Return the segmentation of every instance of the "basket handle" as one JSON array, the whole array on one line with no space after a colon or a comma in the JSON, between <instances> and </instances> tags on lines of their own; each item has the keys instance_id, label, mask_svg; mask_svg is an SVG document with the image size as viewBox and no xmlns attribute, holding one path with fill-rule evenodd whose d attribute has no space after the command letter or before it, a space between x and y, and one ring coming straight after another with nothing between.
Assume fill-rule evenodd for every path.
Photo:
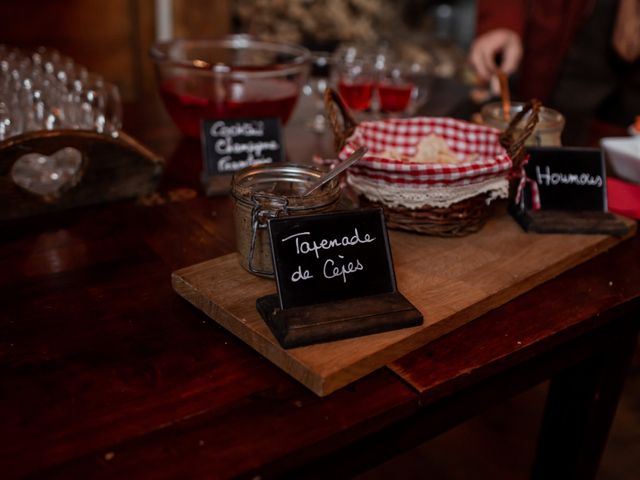
<instances>
[{"instance_id":1,"label":"basket handle","mask_svg":"<svg viewBox=\"0 0 640 480\"><path fill-rule=\"evenodd\" d=\"M536 126L539 120L539 115L542 105L540 101L535 98L526 103L523 109L515 115L505 130L500 136L499 140L502 145L507 151L513 163L512 169L515 171L519 169L525 157L525 143L532 133ZM517 126L528 112L532 112L531 113L524 128L519 129Z\"/></svg>"},{"instance_id":2,"label":"basket handle","mask_svg":"<svg viewBox=\"0 0 640 480\"><path fill-rule=\"evenodd\" d=\"M340 152L346 143L347 139L352 135L355 130L357 123L349 109L340 95L333 88L329 87L325 89L324 98L325 111L334 134L334 146L336 153Z\"/></svg>"}]
</instances>

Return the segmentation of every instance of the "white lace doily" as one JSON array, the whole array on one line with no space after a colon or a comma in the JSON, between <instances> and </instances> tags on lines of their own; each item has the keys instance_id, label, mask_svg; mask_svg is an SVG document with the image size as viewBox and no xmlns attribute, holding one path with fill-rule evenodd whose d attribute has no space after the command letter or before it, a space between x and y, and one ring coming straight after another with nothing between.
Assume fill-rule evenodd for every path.
<instances>
[{"instance_id":1,"label":"white lace doily","mask_svg":"<svg viewBox=\"0 0 640 480\"><path fill-rule=\"evenodd\" d=\"M359 177L347 172L347 183L357 192L363 195L371 201L378 202L390 207L403 207L411 209L418 209L426 206L444 208L482 193L487 193L487 204L498 198L507 198L509 185L507 178L491 178L471 184L464 185L430 186L393 185Z\"/></svg>"}]
</instances>

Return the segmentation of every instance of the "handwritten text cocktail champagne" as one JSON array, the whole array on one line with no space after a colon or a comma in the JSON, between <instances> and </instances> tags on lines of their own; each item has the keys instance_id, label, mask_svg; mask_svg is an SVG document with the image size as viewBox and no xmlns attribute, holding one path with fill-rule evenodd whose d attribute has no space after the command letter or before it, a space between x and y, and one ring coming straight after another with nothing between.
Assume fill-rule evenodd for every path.
<instances>
[{"instance_id":1,"label":"handwritten text cocktail champagne","mask_svg":"<svg viewBox=\"0 0 640 480\"><path fill-rule=\"evenodd\" d=\"M228 125L223 121L217 121L210 127L209 134L216 139L214 146L215 151L220 157L217 164L218 172L232 172L253 165L271 163L275 160L269 153L280 150L280 145L274 140L263 140L264 134L264 121L243 122L242 124ZM231 155L246 154L245 159L233 159ZM237 142L236 137L243 137L243 142ZM256 138L255 141L247 141L246 138Z\"/></svg>"}]
</instances>

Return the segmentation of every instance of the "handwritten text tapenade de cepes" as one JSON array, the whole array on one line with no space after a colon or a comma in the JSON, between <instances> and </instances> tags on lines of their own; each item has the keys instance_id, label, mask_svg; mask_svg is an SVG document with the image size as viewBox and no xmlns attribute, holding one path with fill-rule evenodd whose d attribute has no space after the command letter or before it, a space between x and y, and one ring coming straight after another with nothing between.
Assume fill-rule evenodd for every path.
<instances>
[{"instance_id":1,"label":"handwritten text tapenade de cepes","mask_svg":"<svg viewBox=\"0 0 640 480\"><path fill-rule=\"evenodd\" d=\"M356 246L360 244L368 244L374 242L376 238L367 233L361 235L357 228L354 228L353 235L350 234L335 238L331 238L313 239L309 231L297 233L284 238L280 241L284 242L293 241L295 244L295 250L297 255L302 255L313 254L318 260L324 251L330 251L338 247L343 247ZM322 275L327 279L341 278L344 283L347 283L347 275L364 270L364 266L358 258L345 258L345 255L337 254L324 260L322 268ZM291 281L295 282L302 281L314 278L313 273L309 270L298 266L291 276Z\"/></svg>"}]
</instances>

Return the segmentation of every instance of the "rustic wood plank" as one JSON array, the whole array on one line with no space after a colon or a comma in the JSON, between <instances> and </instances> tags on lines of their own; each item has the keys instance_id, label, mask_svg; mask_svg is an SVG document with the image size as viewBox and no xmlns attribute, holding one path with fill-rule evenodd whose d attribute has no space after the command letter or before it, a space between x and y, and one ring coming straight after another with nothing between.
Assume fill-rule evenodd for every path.
<instances>
[{"instance_id":1,"label":"rustic wood plank","mask_svg":"<svg viewBox=\"0 0 640 480\"><path fill-rule=\"evenodd\" d=\"M145 228L143 234L146 242L157 255L172 269L180 268L193 263L209 258L227 254L235 249L232 217L226 212L231 204L230 198L219 198L212 201L201 197L184 203L171 204L160 207L149 207L144 215L140 215L140 221Z\"/></svg>"},{"instance_id":2,"label":"rustic wood plank","mask_svg":"<svg viewBox=\"0 0 640 480\"><path fill-rule=\"evenodd\" d=\"M143 435L130 434L128 440L87 452L84 447L73 459L37 471L39 476L52 479L85 478L147 478L164 479L187 478L193 479L230 478L274 478L338 450L415 413L418 407L416 393L387 370L381 370L351 385L329 398L320 398L278 371L279 380L270 374L263 380L258 379L266 372L261 369L254 372L250 387L241 386L242 378L229 376L235 368L229 368L232 357L224 355L227 360L215 373L223 376L216 387L200 396L201 401L211 400L213 404L191 417L183 416L182 421L161 425ZM129 412L129 418L136 423L136 412ZM257 356L254 352L245 348L248 355ZM250 367L250 361L239 368ZM277 371L265 361L265 366Z\"/></svg>"},{"instance_id":3,"label":"rustic wood plank","mask_svg":"<svg viewBox=\"0 0 640 480\"><path fill-rule=\"evenodd\" d=\"M615 325L622 325L614 335L601 339L600 351L586 361L561 372L552 379L550 386L539 438L534 466L531 478L535 480L547 479L556 476L563 478L595 479L611 426L638 340L640 324L636 312L631 317L618 319Z\"/></svg>"},{"instance_id":4,"label":"rustic wood plank","mask_svg":"<svg viewBox=\"0 0 640 480\"><path fill-rule=\"evenodd\" d=\"M512 357L508 368L484 378L477 370L468 369L466 377L473 379L449 392L444 399L435 400L430 396L422 396L419 411L414 415L372 435L362 441L340 450L289 474L287 478L323 479L330 478L349 478L384 462L403 452L407 452L486 410L491 410L504 403L505 399L531 389L555 374L596 356L605 361L618 355L612 353L617 344L629 345L637 338L638 321L633 329L633 317L612 322L610 316L599 328L574 338L565 338L561 345L550 346L531 359L524 361ZM562 454L576 444L584 445L602 440L592 428L590 433L596 433L595 437L581 438L570 422L564 435L579 437L577 441L566 448L559 446L561 442L553 441L555 456L546 465L550 467L543 478L556 478L557 469L552 461L562 457L561 461L572 462L575 457ZM458 329L465 330L476 323L484 325L486 334L481 330L475 342L492 346L489 314ZM523 439L517 447L496 449L497 445L492 445L492 462L500 462L502 455L513 453L513 449L533 448L535 441ZM519 413L531 414L536 408L525 408L523 412L505 411L505 422L520 422ZM457 455L456 446L452 444L446 453L450 456L443 464L452 465ZM495 478L495 469L489 468L480 474L480 478ZM595 397L579 397L573 392L571 397L579 402L588 402ZM610 371L612 383L616 382L613 377L618 378L623 369ZM533 440L538 430L529 425L527 433ZM597 464L597 455L587 454L588 463ZM518 471L519 475L525 479L529 464ZM462 446L463 450L474 449L473 440ZM469 366L474 365L474 359L462 354ZM388 465L381 469L386 474L394 470ZM579 475L569 476L565 475L560 478L584 478ZM505 341L498 336L492 341L499 343ZM513 470L506 478L512 478L517 470ZM451 334L434 342L446 341ZM396 461L391 463L397 467L402 464ZM455 363L455 358L443 358L444 362L451 359ZM534 400L529 395L527 402ZM424 445L417 449L424 451ZM571 404L564 396L566 404Z\"/></svg>"},{"instance_id":5,"label":"rustic wood plank","mask_svg":"<svg viewBox=\"0 0 640 480\"><path fill-rule=\"evenodd\" d=\"M624 236L628 230L628 224L620 217L612 213L593 211L541 211L535 212L527 210L521 211L514 209L513 215L526 231L540 233L594 233Z\"/></svg>"},{"instance_id":6,"label":"rustic wood plank","mask_svg":"<svg viewBox=\"0 0 640 480\"><path fill-rule=\"evenodd\" d=\"M507 369L516 362L524 362L575 337L600 327L618 316L640 308L640 237L637 236L588 262L562 274L552 281L541 285L504 305L497 311L493 311L442 338L412 352L389 365L392 370L420 392L422 404L432 403L451 393ZM538 311L544 314L535 315Z\"/></svg>"},{"instance_id":7,"label":"rustic wood plank","mask_svg":"<svg viewBox=\"0 0 640 480\"><path fill-rule=\"evenodd\" d=\"M218 459L215 469L224 469L224 456L238 454L239 438L222 450L215 435L252 430L251 445L269 441L272 414L291 426L286 430L292 441L272 445L263 456L284 454L303 445L293 439L323 414L335 418L343 407L352 403L353 412L345 416L352 427L387 418L388 410L400 406L406 416L417 407L415 392L387 373L367 381L330 405L323 405L301 387L220 328L213 328L171 292L165 268L149 259L139 263L91 270L17 287L10 292L15 299L4 309L9 319L24 315L30 321L3 325L3 336L11 341L1 352L1 406L6 415L0 439L0 466L6 478L17 478L34 471L47 470L78 457L91 460L91 469L105 465L105 453L130 451L132 455L119 458L128 468L139 461L135 439L147 435L150 450L166 460L164 446L169 438L177 441L176 455L182 449L197 450L199 439L207 441L207 455ZM314 442L344 427L343 422L324 422L307 439ZM41 291L40 300L27 308L21 306L18 298ZM249 462L236 460L225 468L240 472ZM76 286L90 277L92 286L81 290ZM182 442L184 432L203 437ZM48 312L66 309L66 315L51 317ZM249 421L248 408L252 407L258 416ZM218 425L217 433L208 429L211 423ZM115 307L122 313L114 316Z\"/></svg>"},{"instance_id":8,"label":"rustic wood plank","mask_svg":"<svg viewBox=\"0 0 640 480\"><path fill-rule=\"evenodd\" d=\"M390 236L399 291L425 316L422 326L358 338L288 350L281 348L255 309L255 298L276 292L272 281L255 277L242 270L235 253L175 272L172 277L174 289L191 303L319 395L326 395L356 379L447 333L543 282L615 245L621 238L599 235L533 235L523 233L518 225L505 215L497 215L478 233L464 238L446 239L394 232ZM629 221L630 229L635 233L635 223Z\"/></svg>"},{"instance_id":9,"label":"rustic wood plank","mask_svg":"<svg viewBox=\"0 0 640 480\"><path fill-rule=\"evenodd\" d=\"M326 342L417 326L422 323L422 315L398 292L355 298L347 300L280 310L278 295L272 295L260 298L255 302L258 311L280 343L285 348L292 348Z\"/></svg>"},{"instance_id":10,"label":"rustic wood plank","mask_svg":"<svg viewBox=\"0 0 640 480\"><path fill-rule=\"evenodd\" d=\"M578 290L564 305L564 314L596 312L628 302L632 284L638 287L638 279L618 276L639 263L640 243L626 243L550 283L541 304L530 300L519 305L529 308L529 314L511 321L511 303L430 344L441 347L424 355L442 355L431 363L435 393L460 386L437 405L449 407L416 411L417 396L410 386L386 369L379 370L325 398L317 397L186 303L169 288L168 276L172 270L233 251L229 199L199 199L179 204L145 208L126 201L4 223L0 240L0 406L5 418L0 433L0 469L4 477L115 478L159 478L270 477L300 466L312 468L337 458L335 475L346 474L340 457L330 457L331 452L360 453L376 459L416 445L423 436L406 434L409 424L421 434L439 432L487 404L495 404L516 381L536 381L520 368L520 356L507 354L501 367L509 373L489 378L491 395L483 399L463 388L460 378L475 379L488 373L476 363L487 351L510 352L521 335L538 341L542 350L562 354L567 348L565 335L554 335L564 324L559 315L540 323L586 275L601 279L603 288ZM144 112L149 105L136 105L126 118L130 130L169 159L162 188L198 187L201 162L198 142L181 142L163 111ZM299 160L310 160L314 139L304 138L304 127L289 136L305 154ZM375 450L365 440L374 434L380 443ZM587 322L577 323L571 331L595 327ZM473 337L461 343L458 331ZM592 278L587 288L599 286ZM452 382L440 381L451 374Z\"/></svg>"},{"instance_id":11,"label":"rustic wood plank","mask_svg":"<svg viewBox=\"0 0 640 480\"><path fill-rule=\"evenodd\" d=\"M340 444L328 439L340 434L346 423L323 421L323 414L332 419L344 414L355 437L415 411L418 397L410 387L387 371L363 380L360 386L325 406L316 397L221 328L209 322L171 290L170 270L234 250L229 198L198 199L155 207L145 207L126 202L56 213L36 219L23 219L4 224L0 253L0 408L6 415L0 435L0 470L5 478L18 478L38 472L44 475L91 466L94 478L106 464L105 454L147 437L151 443L134 447L157 452L156 477L166 470L164 463L166 439L185 441L175 452L197 445L192 454L201 455L199 439L174 436L176 429L199 437L209 418L221 427L216 436L236 423L255 435L248 445L239 438L221 452L214 437L206 437L206 457L218 459L202 475L209 478L218 470L240 473L268 462L270 458L285 458L304 447L309 457ZM276 417L292 427L279 429L287 440L272 443L262 456L248 455L249 445L270 438L271 419ZM148 475L152 468L137 453L122 468L140 468ZM251 422L243 423L246 408L255 408L262 428L253 431ZM224 461L238 454L235 462ZM292 409L288 418L285 405Z\"/></svg>"}]
</instances>

